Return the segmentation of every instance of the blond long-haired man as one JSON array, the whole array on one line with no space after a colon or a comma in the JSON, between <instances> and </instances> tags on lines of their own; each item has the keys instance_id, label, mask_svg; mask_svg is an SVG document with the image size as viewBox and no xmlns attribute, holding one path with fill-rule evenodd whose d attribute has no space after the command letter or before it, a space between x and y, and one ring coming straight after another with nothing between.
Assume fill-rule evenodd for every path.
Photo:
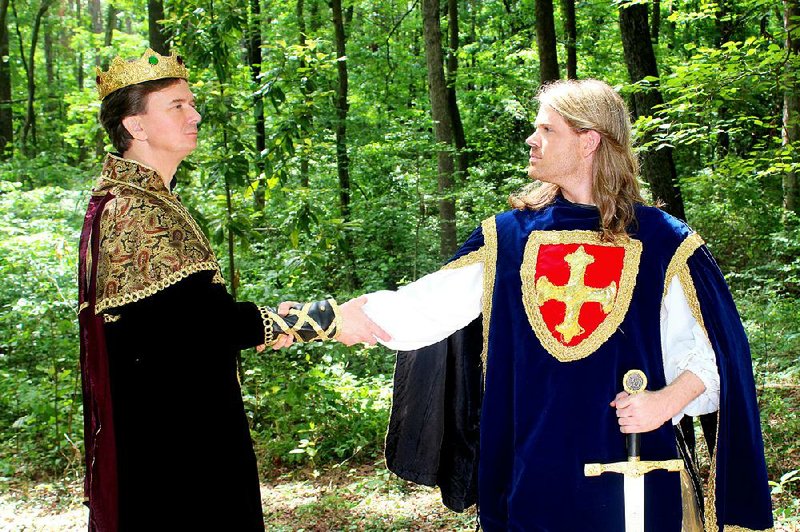
<instances>
[{"instance_id":1,"label":"blond long-haired man","mask_svg":"<svg viewBox=\"0 0 800 532\"><path fill-rule=\"evenodd\" d=\"M748 343L725 281L700 237L681 221L644 202L639 190L637 161L631 146L631 124L624 102L612 88L598 80L558 82L544 87L538 96L540 106L529 144L528 174L535 183L510 199L513 209L484 220L446 266L396 291L369 293L364 311L394 338L385 344L398 350L393 409L387 440L388 467L409 480L441 487L444 504L458 511L478 502L481 527L488 531L595 531L766 530L772 526L770 500ZM717 415L717 427L708 443L714 455L711 475L704 487L677 424L683 416Z\"/></svg>"}]
</instances>

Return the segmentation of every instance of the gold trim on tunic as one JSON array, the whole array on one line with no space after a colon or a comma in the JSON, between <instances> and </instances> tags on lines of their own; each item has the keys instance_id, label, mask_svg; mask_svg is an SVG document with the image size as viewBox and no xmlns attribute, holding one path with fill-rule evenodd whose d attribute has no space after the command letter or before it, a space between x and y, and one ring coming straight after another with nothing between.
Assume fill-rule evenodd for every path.
<instances>
[{"instance_id":1,"label":"gold trim on tunic","mask_svg":"<svg viewBox=\"0 0 800 532\"><path fill-rule=\"evenodd\" d=\"M723 525L723 532L773 532L775 528L761 529L752 529L743 527L736 525Z\"/></svg>"},{"instance_id":2,"label":"gold trim on tunic","mask_svg":"<svg viewBox=\"0 0 800 532\"><path fill-rule=\"evenodd\" d=\"M688 259L701 247L705 244L702 238L696 233L691 233L680 245L673 256L667 268L663 296L665 298L672 279L677 276L685 294L688 305L693 316L708 339L708 333L703 318L698 296L688 264ZM717 421L714 452L711 461L710 471L706 489L705 508L706 530L720 530L716 513L716 486L717 452L719 448L719 421ZM774 528L762 529L751 529L735 525L722 524L722 532L772 532Z\"/></svg>"},{"instance_id":3,"label":"gold trim on tunic","mask_svg":"<svg viewBox=\"0 0 800 532\"><path fill-rule=\"evenodd\" d=\"M666 271L665 282L662 300L666 297L672 278L677 276L685 294L688 305L696 322L698 323L708 338L708 334L704 322L699 301L689 268L688 264L688 260L694 253L698 249L705 244L702 238L696 233L692 233L684 239L671 259Z\"/></svg>"},{"instance_id":4,"label":"gold trim on tunic","mask_svg":"<svg viewBox=\"0 0 800 532\"><path fill-rule=\"evenodd\" d=\"M443 266L442 270L456 269L483 262L482 324L483 328L483 345L481 353L481 357L485 377L486 366L488 354L489 330L492 308L492 300L496 273L497 251L497 235L496 222L493 216L482 221L481 226L484 239L484 244L479 248Z\"/></svg>"},{"instance_id":5,"label":"gold trim on tunic","mask_svg":"<svg viewBox=\"0 0 800 532\"><path fill-rule=\"evenodd\" d=\"M529 235L524 254L521 272L523 302L531 327L544 348L555 358L562 362L576 361L588 357L610 338L624 319L630 304L635 286L642 249L642 242L631 238L621 238L614 242L603 242L598 232L592 231L573 230L575 231L533 231ZM605 319L585 338L574 346L566 345L552 334L542 315L540 306L543 302L545 289L552 285L543 277L536 279L536 270L538 255L541 246L553 244L583 244L596 246L624 248L623 264L618 287L612 286L606 287L601 297ZM590 300L566 295L564 302L568 309L571 305L579 308ZM575 253L587 254L582 245ZM578 279L574 282L582 284L584 279Z\"/></svg>"},{"instance_id":6,"label":"gold trim on tunic","mask_svg":"<svg viewBox=\"0 0 800 532\"><path fill-rule=\"evenodd\" d=\"M484 380L484 386L487 366L490 326L491 318L493 293L496 280L496 269L498 250L498 244L496 222L495 218L491 217L482 222L482 229L484 238L483 255L484 268L483 277L483 297L482 301L483 325L483 346L481 354L481 359L483 364Z\"/></svg>"}]
</instances>

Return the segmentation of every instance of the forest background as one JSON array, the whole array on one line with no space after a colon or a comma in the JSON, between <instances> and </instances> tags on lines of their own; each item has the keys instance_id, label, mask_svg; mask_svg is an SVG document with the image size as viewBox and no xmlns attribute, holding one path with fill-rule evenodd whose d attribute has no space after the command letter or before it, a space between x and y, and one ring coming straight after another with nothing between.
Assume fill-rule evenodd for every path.
<instances>
[{"instance_id":1,"label":"forest background","mask_svg":"<svg viewBox=\"0 0 800 532\"><path fill-rule=\"evenodd\" d=\"M615 86L627 99L634 117L645 188L704 237L729 281L750 337L776 514L783 524L800 521L798 359L800 355L800 190L798 184L800 133L800 2L792 0L559 1L543 0L87 0L0 0L0 435L0 485L81 477L82 423L77 325L76 262L80 223L108 141L96 121L99 108L94 85L95 66L106 68L112 56L139 57L148 45L161 53L177 49L187 62L202 121L199 149L179 168L179 194L211 238L235 298L269 304L334 295L341 301L363 292L396 287L437 269L482 219L507 208L506 197L526 183L527 138L535 115L534 97L540 84L552 79L597 77ZM296 469L314 471L345 463L374 463L380 459L391 394L393 355L384 348L349 349L332 345L295 346L280 352L242 352L242 387L262 472L267 479Z\"/></svg>"}]
</instances>

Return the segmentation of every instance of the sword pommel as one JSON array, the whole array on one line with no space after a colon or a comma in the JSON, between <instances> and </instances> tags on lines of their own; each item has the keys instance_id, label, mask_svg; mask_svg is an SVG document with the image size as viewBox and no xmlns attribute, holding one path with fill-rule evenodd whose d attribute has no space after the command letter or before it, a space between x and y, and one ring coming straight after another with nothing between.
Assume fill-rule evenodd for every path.
<instances>
[{"instance_id":1,"label":"sword pommel","mask_svg":"<svg viewBox=\"0 0 800 532\"><path fill-rule=\"evenodd\" d=\"M622 383L624 389L627 393L632 395L643 392L647 385L647 378L643 371L636 368L625 373ZM626 444L628 455L628 460L634 462L639 460L641 440L640 434L634 433L626 435Z\"/></svg>"},{"instance_id":2,"label":"sword pommel","mask_svg":"<svg viewBox=\"0 0 800 532\"><path fill-rule=\"evenodd\" d=\"M647 378L643 371L636 369L627 372L623 378L623 389L629 394L635 394L644 391L647 385Z\"/></svg>"}]
</instances>

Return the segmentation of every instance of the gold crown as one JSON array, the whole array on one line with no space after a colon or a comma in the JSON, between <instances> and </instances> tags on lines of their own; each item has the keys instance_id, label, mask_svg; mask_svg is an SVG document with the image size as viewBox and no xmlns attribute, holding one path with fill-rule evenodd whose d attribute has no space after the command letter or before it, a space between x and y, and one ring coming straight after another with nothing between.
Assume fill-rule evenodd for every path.
<instances>
[{"instance_id":1,"label":"gold crown","mask_svg":"<svg viewBox=\"0 0 800 532\"><path fill-rule=\"evenodd\" d=\"M96 68L96 83L100 101L108 95L122 88L147 81L169 78L179 78L188 80L188 71L181 56L173 53L169 56L163 56L149 48L138 60L125 60L118 56L114 58L107 72L102 72L101 68Z\"/></svg>"}]
</instances>

